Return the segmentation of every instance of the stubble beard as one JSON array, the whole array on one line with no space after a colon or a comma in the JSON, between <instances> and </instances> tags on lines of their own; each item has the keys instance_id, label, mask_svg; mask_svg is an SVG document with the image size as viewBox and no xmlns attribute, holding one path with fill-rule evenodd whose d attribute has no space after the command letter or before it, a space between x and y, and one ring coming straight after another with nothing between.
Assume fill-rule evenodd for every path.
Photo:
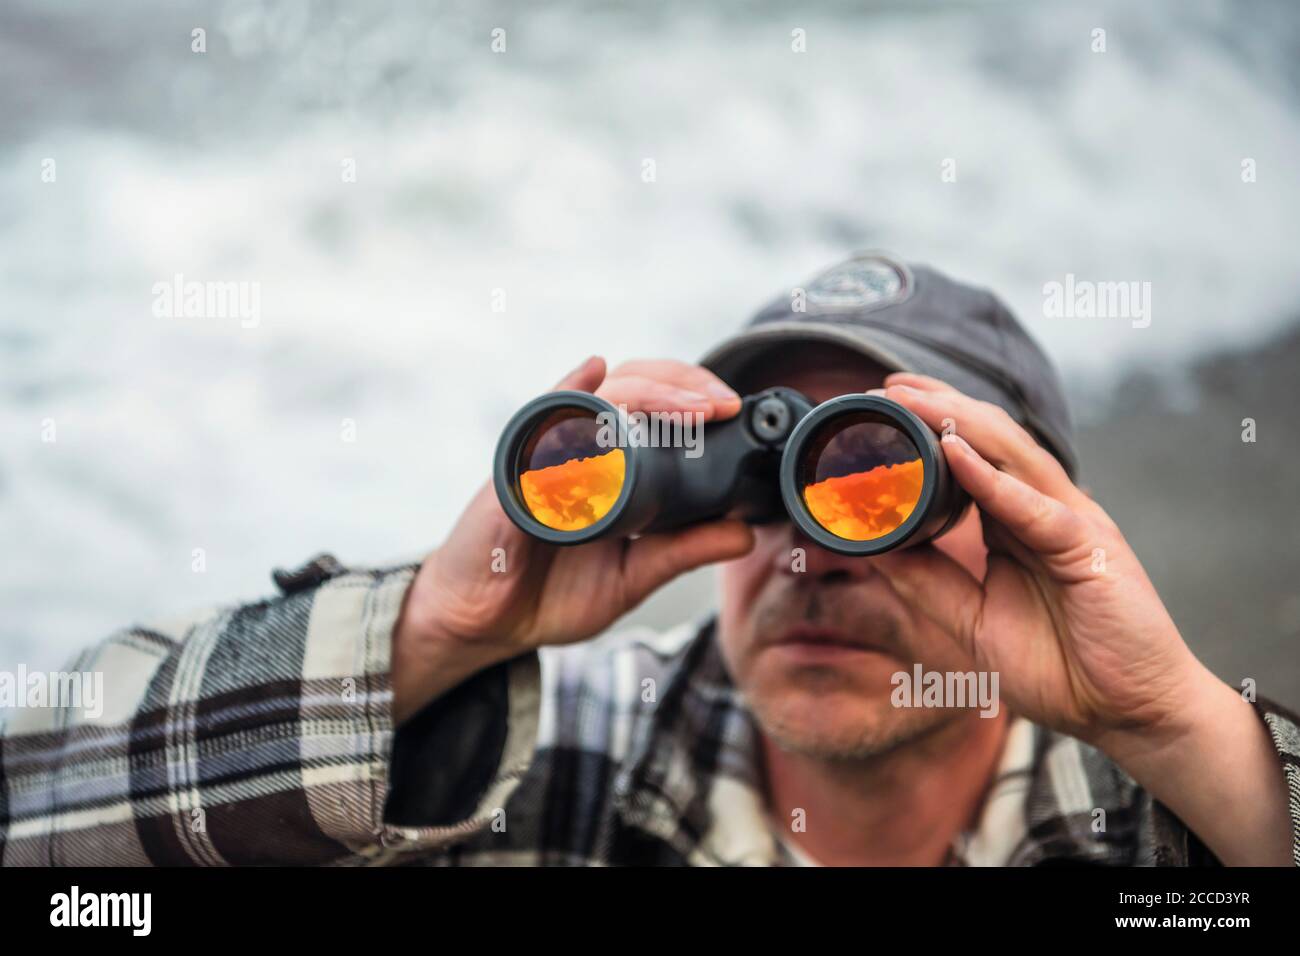
<instances>
[{"instance_id":1,"label":"stubble beard","mask_svg":"<svg viewBox=\"0 0 1300 956\"><path fill-rule=\"evenodd\" d=\"M762 733L782 750L822 761L841 763L861 762L881 757L928 735L951 719L953 715L940 709L894 708L888 694L876 695L858 709L857 719L829 727L808 712L819 706L817 676L805 674L794 678L801 686L739 686L743 699ZM846 590L828 595L821 586L802 593L786 588L759 597L746 623L745 647L757 654L780 634L800 623L847 633L871 632L872 639L902 660L908 657L904 635L905 622L899 620L893 609L867 606L843 586ZM843 675L825 674L826 689L843 695Z\"/></svg>"}]
</instances>

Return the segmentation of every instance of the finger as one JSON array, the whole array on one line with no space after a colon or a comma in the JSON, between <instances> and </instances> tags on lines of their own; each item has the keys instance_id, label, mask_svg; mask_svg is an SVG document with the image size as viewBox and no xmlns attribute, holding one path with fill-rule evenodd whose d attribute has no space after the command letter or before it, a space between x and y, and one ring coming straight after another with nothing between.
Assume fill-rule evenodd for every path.
<instances>
[{"instance_id":1,"label":"finger","mask_svg":"<svg viewBox=\"0 0 1300 956\"><path fill-rule=\"evenodd\" d=\"M680 574L711 563L738 558L750 551L754 543L754 532L744 521L724 520L693 526L679 531L649 535L629 542L625 551L623 577L625 606L629 608L638 604L650 594Z\"/></svg>"},{"instance_id":2,"label":"finger","mask_svg":"<svg viewBox=\"0 0 1300 956\"><path fill-rule=\"evenodd\" d=\"M989 554L1006 554L1027 569L1044 564L1041 557L1022 543L1000 522L987 515L983 515L981 525L982 536Z\"/></svg>"},{"instance_id":3,"label":"finger","mask_svg":"<svg viewBox=\"0 0 1300 956\"><path fill-rule=\"evenodd\" d=\"M1039 491L1017 477L990 464L959 434L944 436L941 444L953 476L967 491L980 509L1002 525L1019 541L1039 555L1049 557L1063 555L1087 545L1086 523L1081 517L1061 502Z\"/></svg>"},{"instance_id":4,"label":"finger","mask_svg":"<svg viewBox=\"0 0 1300 956\"><path fill-rule=\"evenodd\" d=\"M596 394L616 405L625 405L630 411L699 413L708 421L716 416L715 404L707 395L658 380L637 375L613 375L608 378Z\"/></svg>"},{"instance_id":5,"label":"finger","mask_svg":"<svg viewBox=\"0 0 1300 956\"><path fill-rule=\"evenodd\" d=\"M877 555L872 560L872 567L881 573L909 606L917 609L957 642L969 654L974 656L984 592L980 582L958 562L932 545L927 544Z\"/></svg>"},{"instance_id":6,"label":"finger","mask_svg":"<svg viewBox=\"0 0 1300 956\"><path fill-rule=\"evenodd\" d=\"M645 377L706 395L714 402L716 416L720 419L728 418L737 413L741 406L741 398L735 391L712 372L698 365L670 359L639 359L623 363L612 373L613 377L628 375Z\"/></svg>"},{"instance_id":7,"label":"finger","mask_svg":"<svg viewBox=\"0 0 1300 956\"><path fill-rule=\"evenodd\" d=\"M885 396L905 406L937 432L947 434L956 431L981 455L996 467L1017 477L1049 496L1073 503L1083 497L1059 462L1001 407L971 398L953 389L924 390L901 384L886 387Z\"/></svg>"},{"instance_id":8,"label":"finger","mask_svg":"<svg viewBox=\"0 0 1300 956\"><path fill-rule=\"evenodd\" d=\"M565 376L555 387L554 391L571 390L594 392L599 387L606 374L606 363L602 356L593 355L583 361L580 365Z\"/></svg>"},{"instance_id":9,"label":"finger","mask_svg":"<svg viewBox=\"0 0 1300 956\"><path fill-rule=\"evenodd\" d=\"M887 387L893 385L902 385L912 387L922 391L959 393L956 388L941 380L927 375L911 372L895 372L885 376L884 383Z\"/></svg>"}]
</instances>

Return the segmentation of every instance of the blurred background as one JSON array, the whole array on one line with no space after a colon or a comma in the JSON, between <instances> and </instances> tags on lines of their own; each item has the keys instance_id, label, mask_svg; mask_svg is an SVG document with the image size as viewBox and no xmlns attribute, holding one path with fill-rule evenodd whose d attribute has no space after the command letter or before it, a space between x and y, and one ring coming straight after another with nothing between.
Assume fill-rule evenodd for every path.
<instances>
[{"instance_id":1,"label":"blurred background","mask_svg":"<svg viewBox=\"0 0 1300 956\"><path fill-rule=\"evenodd\" d=\"M270 593L269 571L328 549L352 564L415 556L437 544L486 472L497 431L512 411L589 355L698 357L757 307L857 248L881 248L997 290L1061 365L1083 430L1084 480L1129 536L1194 649L1230 683L1253 677L1264 695L1300 705L1300 374L1300 276L1296 254L1300 188L1300 10L1292 1L1099 3L687 3L172 2L123 6L7 0L0 17L0 669L57 667L72 651L126 623ZM1045 318L1042 287L1070 273L1087 280L1151 282L1151 320ZM258 283L261 321L248 329L236 318L158 318L153 287L180 274L190 280ZM678 582L635 614L660 625L709 606L709 573ZM1256 420L1257 442L1242 443L1242 419Z\"/></svg>"}]
</instances>

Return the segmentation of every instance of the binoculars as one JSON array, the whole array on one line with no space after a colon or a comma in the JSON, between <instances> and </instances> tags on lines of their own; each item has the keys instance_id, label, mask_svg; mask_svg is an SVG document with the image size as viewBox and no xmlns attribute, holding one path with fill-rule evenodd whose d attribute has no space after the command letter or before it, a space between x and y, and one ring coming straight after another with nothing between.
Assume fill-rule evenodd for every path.
<instances>
[{"instance_id":1,"label":"binoculars","mask_svg":"<svg viewBox=\"0 0 1300 956\"><path fill-rule=\"evenodd\" d=\"M624 537L669 530L725 516L757 524L789 518L811 541L840 554L865 556L932 540L951 528L965 511L970 499L950 474L936 434L908 409L881 396L846 394L817 405L794 389L778 386L744 397L737 417L692 428L697 419L692 413L630 413L588 392L551 392L528 403L507 423L497 446L493 473L496 493L508 517L528 535L554 544L574 545L609 536Z\"/></svg>"}]
</instances>

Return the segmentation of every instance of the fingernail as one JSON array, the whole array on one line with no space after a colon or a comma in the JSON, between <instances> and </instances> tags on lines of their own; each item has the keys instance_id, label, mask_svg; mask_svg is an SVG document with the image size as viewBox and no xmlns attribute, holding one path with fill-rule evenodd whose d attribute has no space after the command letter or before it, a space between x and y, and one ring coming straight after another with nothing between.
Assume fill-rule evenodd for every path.
<instances>
[{"instance_id":1,"label":"fingernail","mask_svg":"<svg viewBox=\"0 0 1300 956\"><path fill-rule=\"evenodd\" d=\"M969 445L960 435L955 432L945 434L941 436L941 441L958 446L959 448L968 449Z\"/></svg>"},{"instance_id":2,"label":"fingernail","mask_svg":"<svg viewBox=\"0 0 1300 956\"><path fill-rule=\"evenodd\" d=\"M702 393L687 389L678 389L679 396L687 403L710 403L710 397Z\"/></svg>"},{"instance_id":3,"label":"fingernail","mask_svg":"<svg viewBox=\"0 0 1300 956\"><path fill-rule=\"evenodd\" d=\"M918 390L906 385L893 385L888 387L897 392L907 396L911 396L920 394Z\"/></svg>"},{"instance_id":4,"label":"fingernail","mask_svg":"<svg viewBox=\"0 0 1300 956\"><path fill-rule=\"evenodd\" d=\"M884 396L887 389L883 388L876 388L868 389L864 394L871 396Z\"/></svg>"}]
</instances>

